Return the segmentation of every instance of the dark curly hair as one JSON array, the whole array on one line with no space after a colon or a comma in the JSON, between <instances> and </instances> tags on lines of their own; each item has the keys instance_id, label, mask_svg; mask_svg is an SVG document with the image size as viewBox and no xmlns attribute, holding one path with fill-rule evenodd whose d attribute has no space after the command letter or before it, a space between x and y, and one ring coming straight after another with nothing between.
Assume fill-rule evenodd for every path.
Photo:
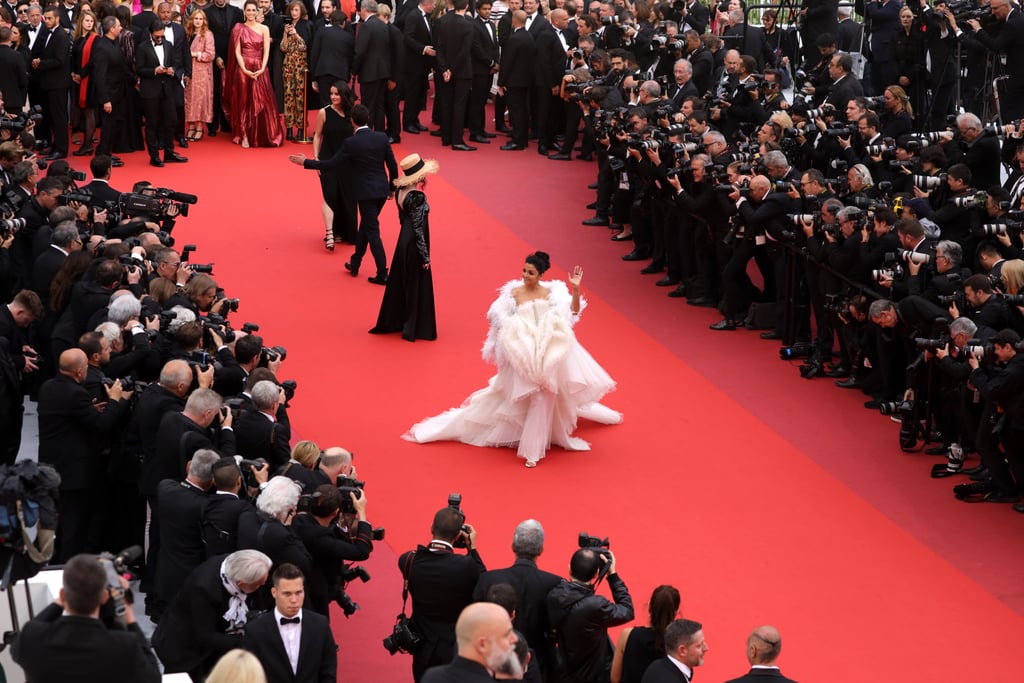
<instances>
[{"instance_id":1,"label":"dark curly hair","mask_svg":"<svg viewBox=\"0 0 1024 683\"><path fill-rule=\"evenodd\" d=\"M540 275L543 275L550 267L550 258L548 254L541 251L537 251L527 256L525 262L534 266Z\"/></svg>"}]
</instances>

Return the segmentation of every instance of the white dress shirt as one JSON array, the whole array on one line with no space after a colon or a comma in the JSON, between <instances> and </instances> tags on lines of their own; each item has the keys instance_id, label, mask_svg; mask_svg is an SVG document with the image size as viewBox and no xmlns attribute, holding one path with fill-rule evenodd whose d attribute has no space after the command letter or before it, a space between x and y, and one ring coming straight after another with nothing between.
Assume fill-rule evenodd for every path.
<instances>
[{"instance_id":1,"label":"white dress shirt","mask_svg":"<svg viewBox=\"0 0 1024 683\"><path fill-rule=\"evenodd\" d=\"M297 624L281 624L281 619L285 618L275 606L274 613L275 623L277 624L288 659L293 673L297 672L297 668L301 639L301 622ZM301 609L297 616L301 618L302 614Z\"/></svg>"}]
</instances>

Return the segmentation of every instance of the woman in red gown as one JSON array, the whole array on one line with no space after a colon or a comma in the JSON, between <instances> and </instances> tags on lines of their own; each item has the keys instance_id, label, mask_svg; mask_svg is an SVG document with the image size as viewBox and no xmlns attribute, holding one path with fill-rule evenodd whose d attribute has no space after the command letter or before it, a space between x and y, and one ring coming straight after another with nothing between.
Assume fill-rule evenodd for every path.
<instances>
[{"instance_id":1,"label":"woman in red gown","mask_svg":"<svg viewBox=\"0 0 1024 683\"><path fill-rule=\"evenodd\" d=\"M244 7L245 22L234 26L230 39L227 67L224 73L223 102L231 127L234 142L246 148L253 146L264 147L282 145L283 132L267 67L271 41L268 28L259 22L259 11L256 0L246 0Z\"/></svg>"}]
</instances>

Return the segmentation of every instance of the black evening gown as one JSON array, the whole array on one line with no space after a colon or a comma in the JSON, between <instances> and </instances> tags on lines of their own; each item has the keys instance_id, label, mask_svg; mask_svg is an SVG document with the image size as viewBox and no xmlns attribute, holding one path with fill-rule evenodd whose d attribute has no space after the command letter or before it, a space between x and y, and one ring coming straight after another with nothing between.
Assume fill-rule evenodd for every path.
<instances>
[{"instance_id":1,"label":"black evening gown","mask_svg":"<svg viewBox=\"0 0 1024 683\"><path fill-rule=\"evenodd\" d=\"M357 206L352 189L353 183L350 169L345 165L336 169L325 169L320 171L320 179L324 200L334 212L332 231L335 240L343 240L351 244L356 242L357 214ZM322 134L323 138L319 152L319 159L330 159L347 138L353 135L353 125L347 117L341 115L332 107L328 106Z\"/></svg>"},{"instance_id":2,"label":"black evening gown","mask_svg":"<svg viewBox=\"0 0 1024 683\"><path fill-rule=\"evenodd\" d=\"M370 332L376 334L401 332L404 339L411 341L418 339L433 340L437 338L432 279L432 270L422 268L423 264L429 262L430 246L428 217L429 209L425 194L417 190L406 193L403 204L398 207L401 224L401 230L394 254L376 326Z\"/></svg>"}]
</instances>

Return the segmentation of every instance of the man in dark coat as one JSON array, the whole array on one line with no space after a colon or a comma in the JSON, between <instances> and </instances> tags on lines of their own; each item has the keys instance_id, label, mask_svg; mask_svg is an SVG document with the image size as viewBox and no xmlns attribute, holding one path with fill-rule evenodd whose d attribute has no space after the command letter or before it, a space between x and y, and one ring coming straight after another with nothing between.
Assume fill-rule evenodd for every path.
<instances>
[{"instance_id":1,"label":"man in dark coat","mask_svg":"<svg viewBox=\"0 0 1024 683\"><path fill-rule=\"evenodd\" d=\"M249 460L262 459L269 463L272 471L276 471L288 463L291 449L288 438L289 429L278 425L277 420L280 405L284 403L283 389L270 380L263 380L256 383L251 390L253 410L244 412L234 427L238 454Z\"/></svg>"},{"instance_id":2,"label":"man in dark coat","mask_svg":"<svg viewBox=\"0 0 1024 683\"><path fill-rule=\"evenodd\" d=\"M475 34L476 44L473 55L473 76L467 118L467 122L470 132L470 141L482 143L495 135L485 131L485 107L499 59L499 49L494 25L489 19L492 6L489 0L477 0L477 15L471 21Z\"/></svg>"},{"instance_id":3,"label":"man in dark coat","mask_svg":"<svg viewBox=\"0 0 1024 683\"><path fill-rule=\"evenodd\" d=\"M139 77L139 94L147 124L145 132L151 166L161 167L166 163L181 163L189 160L176 153L174 146L177 121L177 105L181 88L181 78L187 72L181 61L181 52L163 39L167 28L158 19L150 26L149 39L136 44L136 70ZM162 149L163 159L159 158Z\"/></svg>"},{"instance_id":4,"label":"man in dark coat","mask_svg":"<svg viewBox=\"0 0 1024 683\"><path fill-rule=\"evenodd\" d=\"M53 152L48 159L65 158L69 147L67 99L71 86L71 46L69 34L60 27L60 10L55 6L50 6L44 13L44 21L47 33L36 39L32 52L31 67L39 74L40 86L43 96L43 115L52 132L53 140Z\"/></svg>"},{"instance_id":5,"label":"man in dark coat","mask_svg":"<svg viewBox=\"0 0 1024 683\"><path fill-rule=\"evenodd\" d=\"M2 27L0 31L0 91L3 97L5 109L14 112L20 112L26 101L29 82L28 71L28 66L24 58L12 45L12 33L10 27Z\"/></svg>"},{"instance_id":6,"label":"man in dark coat","mask_svg":"<svg viewBox=\"0 0 1024 683\"><path fill-rule=\"evenodd\" d=\"M443 82L435 85L443 96L440 104L442 145L450 145L454 151L475 151L476 148L466 145L464 135L466 115L473 78L473 59L476 46L475 31L470 19L465 15L470 0L454 0L452 6L454 11L445 14L439 21L436 29L437 61L437 70Z\"/></svg>"},{"instance_id":7,"label":"man in dark coat","mask_svg":"<svg viewBox=\"0 0 1024 683\"><path fill-rule=\"evenodd\" d=\"M506 151L525 150L528 142L529 128L528 97L535 79L534 68L534 39L525 29L526 13L520 9L512 13L512 32L502 50L498 81L499 94L505 96L509 111L509 120L512 130L509 143L500 148Z\"/></svg>"},{"instance_id":8,"label":"man in dark coat","mask_svg":"<svg viewBox=\"0 0 1024 683\"><path fill-rule=\"evenodd\" d=\"M747 657L752 669L746 674L726 683L796 683L783 675L776 663L781 651L781 637L776 627L766 625L758 628L753 631L747 641Z\"/></svg>"},{"instance_id":9,"label":"man in dark coat","mask_svg":"<svg viewBox=\"0 0 1024 683\"><path fill-rule=\"evenodd\" d=\"M349 81L350 71L355 52L355 39L353 33L345 29L345 13L336 9L331 15L331 25L316 32L310 54L310 71L314 79L314 87L319 93L322 107L330 105L330 88L338 81Z\"/></svg>"},{"instance_id":10,"label":"man in dark coat","mask_svg":"<svg viewBox=\"0 0 1024 683\"><path fill-rule=\"evenodd\" d=\"M359 78L361 100L370 112L370 125L374 131L382 132L386 131L386 100L389 83L393 78L391 52L391 33L385 23L376 16L377 4L376 0L363 0L359 11L362 21L356 38L355 55L351 72Z\"/></svg>"},{"instance_id":11,"label":"man in dark coat","mask_svg":"<svg viewBox=\"0 0 1024 683\"><path fill-rule=\"evenodd\" d=\"M71 558L64 566L60 598L24 625L13 644L12 657L23 669L27 678L34 681L65 681L69 683L91 681L132 681L138 683L157 683L161 678L159 666L143 632L136 622L132 604L126 601L125 614L126 630L108 629L99 618L100 606L109 600L107 572L96 556L82 554Z\"/></svg>"},{"instance_id":12,"label":"man in dark coat","mask_svg":"<svg viewBox=\"0 0 1024 683\"><path fill-rule=\"evenodd\" d=\"M649 665L641 680L642 683L691 683L695 667L702 665L707 648L700 623L686 619L680 619L670 623L665 630L664 639L667 656L656 660Z\"/></svg>"},{"instance_id":13,"label":"man in dark coat","mask_svg":"<svg viewBox=\"0 0 1024 683\"><path fill-rule=\"evenodd\" d=\"M522 678L522 668L517 657L515 645L518 641L507 612L498 604L479 602L467 606L460 614L454 628L458 645L457 654L451 662L434 668L426 672L422 679L424 683L486 683L493 680L490 672L503 674L503 678L516 679Z\"/></svg>"},{"instance_id":14,"label":"man in dark coat","mask_svg":"<svg viewBox=\"0 0 1024 683\"><path fill-rule=\"evenodd\" d=\"M437 0L420 0L416 8L407 10L402 28L404 37L405 53L403 87L405 95L405 105L403 115L403 129L406 133L417 134L427 129L419 123L419 113L425 108L429 73L434 66L436 55L430 22L430 15L434 9Z\"/></svg>"}]
</instances>

